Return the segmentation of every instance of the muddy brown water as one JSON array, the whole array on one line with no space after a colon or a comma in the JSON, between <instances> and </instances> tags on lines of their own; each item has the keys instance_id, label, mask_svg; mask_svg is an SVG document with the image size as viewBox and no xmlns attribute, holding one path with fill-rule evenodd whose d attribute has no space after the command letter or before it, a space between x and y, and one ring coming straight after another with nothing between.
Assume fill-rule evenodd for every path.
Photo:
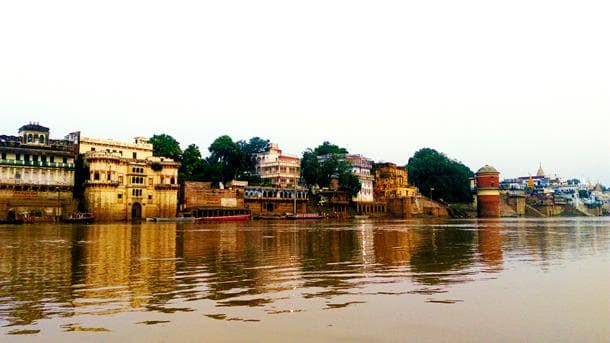
<instances>
[{"instance_id":1,"label":"muddy brown water","mask_svg":"<svg viewBox=\"0 0 610 343\"><path fill-rule=\"evenodd\" d=\"M0 341L266 341L449 341L480 342L525 341L610 341L610 218L563 218L559 219L446 220L358 220L342 222L319 221L287 222L275 221L217 224L167 223L68 225L0 225Z\"/></svg>"}]
</instances>

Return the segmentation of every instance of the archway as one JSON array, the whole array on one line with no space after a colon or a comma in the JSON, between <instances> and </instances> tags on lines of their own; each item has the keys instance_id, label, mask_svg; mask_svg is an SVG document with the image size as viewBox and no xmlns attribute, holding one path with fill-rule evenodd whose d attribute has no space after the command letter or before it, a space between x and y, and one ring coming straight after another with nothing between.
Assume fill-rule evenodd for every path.
<instances>
[{"instance_id":1,"label":"archway","mask_svg":"<svg viewBox=\"0 0 610 343\"><path fill-rule=\"evenodd\" d=\"M11 209L8 212L7 217L7 221L10 222L14 222L18 219L17 218L15 210Z\"/></svg>"},{"instance_id":2,"label":"archway","mask_svg":"<svg viewBox=\"0 0 610 343\"><path fill-rule=\"evenodd\" d=\"M132 219L141 219L142 217L142 205L136 202L132 205L131 216Z\"/></svg>"}]
</instances>

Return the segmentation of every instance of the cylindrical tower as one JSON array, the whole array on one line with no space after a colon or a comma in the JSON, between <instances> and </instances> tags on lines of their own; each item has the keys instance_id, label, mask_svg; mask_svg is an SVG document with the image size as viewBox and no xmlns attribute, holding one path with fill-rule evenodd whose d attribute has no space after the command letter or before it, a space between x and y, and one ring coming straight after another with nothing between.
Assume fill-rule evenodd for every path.
<instances>
[{"instance_id":1,"label":"cylindrical tower","mask_svg":"<svg viewBox=\"0 0 610 343\"><path fill-rule=\"evenodd\" d=\"M487 165L479 169L476 175L477 199L477 209L479 218L492 218L500 216L500 207L499 172L492 166Z\"/></svg>"}]
</instances>

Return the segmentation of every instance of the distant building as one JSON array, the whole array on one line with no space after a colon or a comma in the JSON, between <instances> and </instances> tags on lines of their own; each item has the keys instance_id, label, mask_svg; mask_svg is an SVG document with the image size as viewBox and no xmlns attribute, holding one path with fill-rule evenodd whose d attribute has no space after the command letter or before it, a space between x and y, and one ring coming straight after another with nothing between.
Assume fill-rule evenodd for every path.
<instances>
[{"instance_id":1,"label":"distant building","mask_svg":"<svg viewBox=\"0 0 610 343\"><path fill-rule=\"evenodd\" d=\"M374 177L371 173L373 165L373 161L361 155L346 155L345 158L350 165L352 174L358 177L361 184L361 189L359 193L351 199L356 202L373 202L374 198L373 181Z\"/></svg>"},{"instance_id":2,"label":"distant building","mask_svg":"<svg viewBox=\"0 0 610 343\"><path fill-rule=\"evenodd\" d=\"M380 163L375 165L375 170L374 193L377 200L384 201L388 199L399 198L412 197L416 195L417 191L416 187L409 186L408 181L408 173L405 167L399 167L393 163Z\"/></svg>"},{"instance_id":3,"label":"distant building","mask_svg":"<svg viewBox=\"0 0 610 343\"><path fill-rule=\"evenodd\" d=\"M270 144L270 148L267 152L261 153L256 155L256 173L264 181L266 181L272 185L280 187L292 187L299 181L301 170L301 162L299 158L295 156L285 155L277 144Z\"/></svg>"},{"instance_id":4,"label":"distant building","mask_svg":"<svg viewBox=\"0 0 610 343\"><path fill-rule=\"evenodd\" d=\"M50 129L35 123L30 123L19 128L18 136L0 135L0 221L53 221L73 210L73 191L75 175L75 143L67 139L59 140L50 139Z\"/></svg>"},{"instance_id":5,"label":"distant building","mask_svg":"<svg viewBox=\"0 0 610 343\"><path fill-rule=\"evenodd\" d=\"M178 177L179 164L170 158L153 156L153 147L145 138L137 137L134 143L120 142L111 140L82 137L80 140L79 151L88 170L88 175L85 175L84 198L87 211L92 212L98 220L126 220L150 217L175 217L177 209Z\"/></svg>"}]
</instances>

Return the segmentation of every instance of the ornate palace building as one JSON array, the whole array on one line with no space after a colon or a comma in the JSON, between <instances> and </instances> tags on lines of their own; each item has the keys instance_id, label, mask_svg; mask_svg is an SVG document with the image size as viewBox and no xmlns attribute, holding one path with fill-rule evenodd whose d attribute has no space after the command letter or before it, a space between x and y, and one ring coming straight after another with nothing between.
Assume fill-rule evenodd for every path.
<instances>
[{"instance_id":1,"label":"ornate palace building","mask_svg":"<svg viewBox=\"0 0 610 343\"><path fill-rule=\"evenodd\" d=\"M179 163L169 158L153 156L153 147L145 138L136 137L134 143L120 142L111 140L80 137L79 152L83 159L86 170L84 189L84 199L86 210L94 214L97 220L126 220L150 217L175 217L177 212L178 178Z\"/></svg>"},{"instance_id":2,"label":"ornate palace building","mask_svg":"<svg viewBox=\"0 0 610 343\"><path fill-rule=\"evenodd\" d=\"M60 140L50 139L50 129L34 122L20 127L17 136L0 135L0 221L56 221L74 209L73 193L75 170L75 143L68 139Z\"/></svg>"},{"instance_id":3,"label":"ornate palace building","mask_svg":"<svg viewBox=\"0 0 610 343\"><path fill-rule=\"evenodd\" d=\"M267 152L256 155L256 173L265 181L269 181L273 186L286 187L293 187L300 177L301 167L301 163L299 158L294 156L284 155L277 144L270 144L270 148Z\"/></svg>"},{"instance_id":4,"label":"ornate palace building","mask_svg":"<svg viewBox=\"0 0 610 343\"><path fill-rule=\"evenodd\" d=\"M390 199L397 198L414 197L417 193L416 187L409 186L408 181L408 174L406 168L400 167L392 163L380 163L375 165L375 195L378 200L383 201Z\"/></svg>"}]
</instances>

